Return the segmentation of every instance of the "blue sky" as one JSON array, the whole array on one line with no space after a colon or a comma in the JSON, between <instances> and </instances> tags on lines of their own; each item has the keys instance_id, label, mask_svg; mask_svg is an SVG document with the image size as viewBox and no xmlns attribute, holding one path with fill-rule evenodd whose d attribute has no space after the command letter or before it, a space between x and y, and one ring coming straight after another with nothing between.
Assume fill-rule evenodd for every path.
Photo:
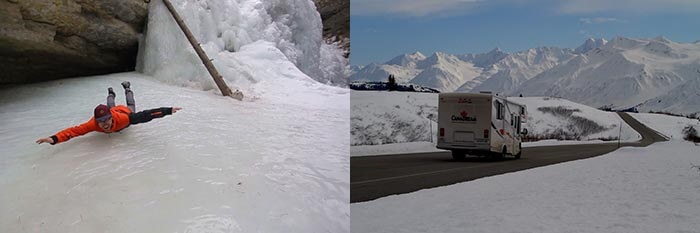
<instances>
[{"instance_id":1,"label":"blue sky","mask_svg":"<svg viewBox=\"0 0 700 233\"><path fill-rule=\"evenodd\" d=\"M427 55L437 51L457 54L486 52L496 47L508 52L518 51L540 46L577 47L590 37L609 39L616 36L639 38L648 38L662 35L675 42L693 42L700 39L700 0L438 0L351 0L351 65L365 65L371 62L384 62L399 54L419 51Z\"/></svg>"}]
</instances>

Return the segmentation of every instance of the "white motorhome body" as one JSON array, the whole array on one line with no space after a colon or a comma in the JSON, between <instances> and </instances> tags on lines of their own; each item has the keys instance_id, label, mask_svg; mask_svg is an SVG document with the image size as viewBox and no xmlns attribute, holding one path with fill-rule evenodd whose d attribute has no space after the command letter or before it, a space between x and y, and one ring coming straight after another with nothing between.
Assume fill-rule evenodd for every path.
<instances>
[{"instance_id":1,"label":"white motorhome body","mask_svg":"<svg viewBox=\"0 0 700 233\"><path fill-rule=\"evenodd\" d=\"M504 155L509 154L519 158L521 154L521 148L522 136L521 125L527 113L526 106L515 103L504 97L480 93L440 93L439 97L438 114L438 137L437 148L451 150L456 159L462 158L467 154L482 155L489 154Z\"/></svg>"}]
</instances>

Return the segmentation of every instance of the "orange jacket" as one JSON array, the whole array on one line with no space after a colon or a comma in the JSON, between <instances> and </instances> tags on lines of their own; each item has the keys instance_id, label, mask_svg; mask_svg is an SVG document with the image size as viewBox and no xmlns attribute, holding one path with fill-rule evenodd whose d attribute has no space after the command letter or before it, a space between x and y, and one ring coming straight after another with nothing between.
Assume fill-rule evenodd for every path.
<instances>
[{"instance_id":1,"label":"orange jacket","mask_svg":"<svg viewBox=\"0 0 700 233\"><path fill-rule=\"evenodd\" d=\"M93 131L104 132L98 125L98 124L93 116L92 118L83 124L65 129L57 133L51 137L55 141L52 144L60 143L68 140L74 137L80 136ZM116 132L121 130L125 128L130 125L129 113L131 115L131 110L127 107L123 105L118 105L110 109L113 121L112 125L111 132Z\"/></svg>"}]
</instances>

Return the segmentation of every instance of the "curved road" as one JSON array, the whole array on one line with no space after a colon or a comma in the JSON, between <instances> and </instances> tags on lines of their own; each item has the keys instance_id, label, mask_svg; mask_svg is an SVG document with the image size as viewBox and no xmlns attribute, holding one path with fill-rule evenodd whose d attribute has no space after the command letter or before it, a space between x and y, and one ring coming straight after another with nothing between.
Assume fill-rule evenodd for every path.
<instances>
[{"instance_id":1,"label":"curved road","mask_svg":"<svg viewBox=\"0 0 700 233\"><path fill-rule=\"evenodd\" d=\"M480 158L469 158L463 161L453 161L449 152L405 154L379 156L351 157L351 203L367 201L390 195L406 193L424 189L464 182L484 177L569 161L593 157L608 153L618 148L618 143L605 143L603 144L587 144L552 146L533 147L523 148L523 157L518 160L501 160L497 161ZM642 140L631 143L622 143L621 146L633 146L642 147L660 141L667 141L665 137L644 125L625 113L618 113L624 121L641 134Z\"/></svg>"}]
</instances>

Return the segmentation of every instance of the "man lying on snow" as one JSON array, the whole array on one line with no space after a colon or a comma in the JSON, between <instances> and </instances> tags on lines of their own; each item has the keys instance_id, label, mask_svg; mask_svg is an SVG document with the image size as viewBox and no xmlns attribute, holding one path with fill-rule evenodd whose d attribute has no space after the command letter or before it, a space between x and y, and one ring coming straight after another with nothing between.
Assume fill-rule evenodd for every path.
<instances>
[{"instance_id":1,"label":"man lying on snow","mask_svg":"<svg viewBox=\"0 0 700 233\"><path fill-rule=\"evenodd\" d=\"M37 139L36 143L40 144L45 142L53 145L59 143L66 141L74 137L80 136L90 132L95 131L106 133L119 132L130 125L142 123L150 121L155 118L160 118L174 113L182 109L177 107L166 107L135 112L135 103L133 93L130 89L130 83L127 81L121 83L125 91L127 106L121 105L115 106L114 98L116 96L111 87L108 90L107 105L99 104L94 111L94 117L87 122L61 131L50 137Z\"/></svg>"}]
</instances>

